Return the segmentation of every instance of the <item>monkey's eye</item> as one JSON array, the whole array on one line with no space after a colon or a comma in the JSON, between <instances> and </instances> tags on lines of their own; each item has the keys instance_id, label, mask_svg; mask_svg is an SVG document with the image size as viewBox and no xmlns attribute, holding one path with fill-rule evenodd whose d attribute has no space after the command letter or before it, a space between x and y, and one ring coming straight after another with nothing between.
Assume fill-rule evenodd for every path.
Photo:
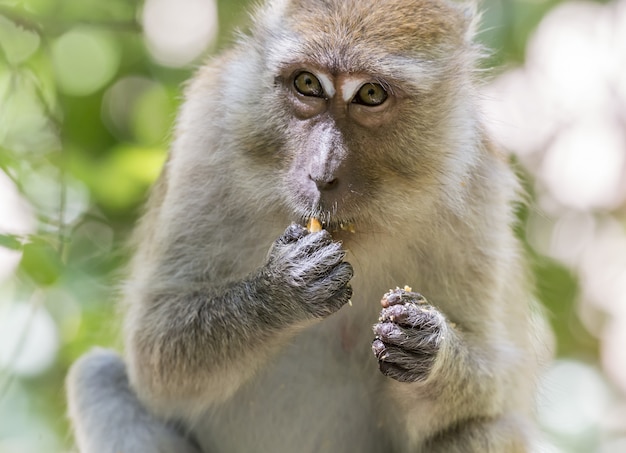
<instances>
[{"instance_id":1,"label":"monkey's eye","mask_svg":"<svg viewBox=\"0 0 626 453\"><path fill-rule=\"evenodd\" d=\"M324 97L324 91L322 86L319 80L312 74L308 72L301 72L294 78L294 86L297 91L301 94L306 96L319 97Z\"/></svg>"},{"instance_id":2,"label":"monkey's eye","mask_svg":"<svg viewBox=\"0 0 626 453\"><path fill-rule=\"evenodd\" d=\"M386 90L380 84L376 83L366 83L359 89L354 98L352 102L355 103L367 106L376 106L380 105L384 103L388 96Z\"/></svg>"}]
</instances>

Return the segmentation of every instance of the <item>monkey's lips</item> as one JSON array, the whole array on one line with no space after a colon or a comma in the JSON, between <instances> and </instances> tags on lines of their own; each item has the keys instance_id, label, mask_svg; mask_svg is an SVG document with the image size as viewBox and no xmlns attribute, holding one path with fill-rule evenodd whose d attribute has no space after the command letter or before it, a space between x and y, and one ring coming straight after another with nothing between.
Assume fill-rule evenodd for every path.
<instances>
[{"instance_id":1,"label":"monkey's lips","mask_svg":"<svg viewBox=\"0 0 626 453\"><path fill-rule=\"evenodd\" d=\"M357 230L354 222L350 220L342 220L336 219L326 220L320 216L312 216L308 217L302 217L299 221L300 224L307 226L311 224L311 219L315 219L321 224L322 228L328 231L335 236L338 233L348 233L353 234L357 232Z\"/></svg>"}]
</instances>

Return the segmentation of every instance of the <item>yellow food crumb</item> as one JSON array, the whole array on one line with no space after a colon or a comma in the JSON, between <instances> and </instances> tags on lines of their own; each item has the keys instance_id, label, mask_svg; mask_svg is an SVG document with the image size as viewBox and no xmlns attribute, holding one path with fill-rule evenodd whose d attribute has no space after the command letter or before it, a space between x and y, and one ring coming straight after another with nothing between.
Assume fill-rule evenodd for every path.
<instances>
[{"instance_id":1,"label":"yellow food crumb","mask_svg":"<svg viewBox=\"0 0 626 453\"><path fill-rule=\"evenodd\" d=\"M311 217L307 223L306 227L310 232L314 233L318 232L322 230L322 226L319 220L313 217Z\"/></svg>"},{"instance_id":2,"label":"yellow food crumb","mask_svg":"<svg viewBox=\"0 0 626 453\"><path fill-rule=\"evenodd\" d=\"M353 234L356 232L354 225L355 224L350 223L346 224L342 223L340 223L340 228L342 231L346 231Z\"/></svg>"}]
</instances>

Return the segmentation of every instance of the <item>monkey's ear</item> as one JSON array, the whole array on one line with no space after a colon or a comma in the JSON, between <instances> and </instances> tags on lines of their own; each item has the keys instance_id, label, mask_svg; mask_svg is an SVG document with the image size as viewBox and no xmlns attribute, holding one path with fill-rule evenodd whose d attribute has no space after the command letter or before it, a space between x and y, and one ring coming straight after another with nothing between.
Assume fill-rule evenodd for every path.
<instances>
[{"instance_id":1,"label":"monkey's ear","mask_svg":"<svg viewBox=\"0 0 626 453\"><path fill-rule=\"evenodd\" d=\"M287 8L291 2L290 0L269 0L264 2L257 1L253 2L250 14L250 16L256 28L266 30L264 31L280 30L285 13Z\"/></svg>"},{"instance_id":2,"label":"monkey's ear","mask_svg":"<svg viewBox=\"0 0 626 453\"><path fill-rule=\"evenodd\" d=\"M481 16L479 8L481 0L453 0L456 7L460 12L464 21L465 26L464 35L466 42L472 42L479 27Z\"/></svg>"}]
</instances>

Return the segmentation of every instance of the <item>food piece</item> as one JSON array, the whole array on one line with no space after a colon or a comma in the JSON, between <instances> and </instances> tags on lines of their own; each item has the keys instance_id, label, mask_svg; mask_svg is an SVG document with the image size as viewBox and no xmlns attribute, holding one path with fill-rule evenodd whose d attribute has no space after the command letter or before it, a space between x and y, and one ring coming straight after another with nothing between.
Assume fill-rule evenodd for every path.
<instances>
[{"instance_id":1,"label":"food piece","mask_svg":"<svg viewBox=\"0 0 626 453\"><path fill-rule=\"evenodd\" d=\"M306 228L312 233L320 232L322 230L322 226L319 220L313 217L311 217L307 223Z\"/></svg>"},{"instance_id":2,"label":"food piece","mask_svg":"<svg viewBox=\"0 0 626 453\"><path fill-rule=\"evenodd\" d=\"M349 232L350 233L354 234L356 231L354 225L355 224L349 223L345 223L347 224L341 223L340 224L340 230Z\"/></svg>"}]
</instances>

